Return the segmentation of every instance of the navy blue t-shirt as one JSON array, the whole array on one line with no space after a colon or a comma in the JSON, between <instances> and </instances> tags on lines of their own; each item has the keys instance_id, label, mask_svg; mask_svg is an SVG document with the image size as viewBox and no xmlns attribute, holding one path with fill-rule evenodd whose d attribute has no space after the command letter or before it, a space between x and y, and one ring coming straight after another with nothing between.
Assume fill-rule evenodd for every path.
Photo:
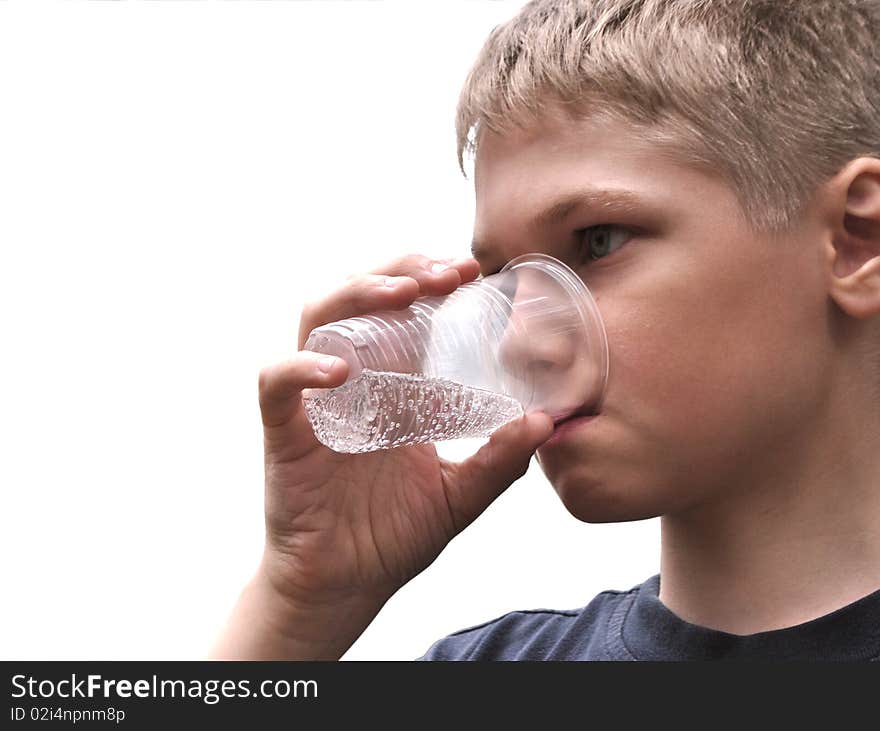
<instances>
[{"instance_id":1,"label":"navy blue t-shirt","mask_svg":"<svg viewBox=\"0 0 880 731\"><path fill-rule=\"evenodd\" d=\"M824 660L857 661L880 660L880 590L822 617L791 627L748 635L736 635L691 624L671 612L659 599L660 574L626 591L604 591L584 607L572 610L551 610L541 609L511 612L491 621L456 632L434 643L419 660L595 660L621 661L632 660L670 661L731 659L744 660Z\"/></svg>"}]
</instances>

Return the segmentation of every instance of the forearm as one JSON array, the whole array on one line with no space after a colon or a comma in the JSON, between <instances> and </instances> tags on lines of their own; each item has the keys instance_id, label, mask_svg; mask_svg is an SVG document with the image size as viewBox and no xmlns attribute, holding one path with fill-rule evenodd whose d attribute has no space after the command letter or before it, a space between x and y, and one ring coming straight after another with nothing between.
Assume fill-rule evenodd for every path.
<instances>
[{"instance_id":1,"label":"forearm","mask_svg":"<svg viewBox=\"0 0 880 731\"><path fill-rule=\"evenodd\" d=\"M332 604L299 603L280 595L271 585L261 567L243 590L224 629L211 649L209 657L213 659L244 660L338 660L364 631L382 607L384 601L358 599Z\"/></svg>"}]
</instances>

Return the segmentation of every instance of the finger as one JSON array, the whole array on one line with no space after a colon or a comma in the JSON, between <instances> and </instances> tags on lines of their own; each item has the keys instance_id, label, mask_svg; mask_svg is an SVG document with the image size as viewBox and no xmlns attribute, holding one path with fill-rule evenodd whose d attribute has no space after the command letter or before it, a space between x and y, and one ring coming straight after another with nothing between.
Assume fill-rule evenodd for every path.
<instances>
[{"instance_id":1,"label":"finger","mask_svg":"<svg viewBox=\"0 0 880 731\"><path fill-rule=\"evenodd\" d=\"M550 416L542 412L534 412L512 421L492 433L488 441L476 453L460 464L448 465L447 494L457 532L462 530L481 514L494 500L527 471L532 455L553 433L554 422Z\"/></svg>"},{"instance_id":2,"label":"finger","mask_svg":"<svg viewBox=\"0 0 880 731\"><path fill-rule=\"evenodd\" d=\"M272 453L276 462L294 459L320 444L315 436L302 404L302 390L306 388L331 388L342 384L348 375L348 366L343 360L308 351L299 351L290 360L263 368L259 375L259 401L264 432L264 443L267 454Z\"/></svg>"},{"instance_id":3,"label":"finger","mask_svg":"<svg viewBox=\"0 0 880 731\"><path fill-rule=\"evenodd\" d=\"M398 310L408 307L417 297L447 295L463 283L471 281L479 274L479 265L473 258L451 261L447 264L419 255L409 256L396 260L380 270L350 276L344 285L320 300L308 303L303 308L298 335L298 349L303 348L312 330L323 325L340 320L382 310ZM446 269L431 271L438 264L445 265Z\"/></svg>"},{"instance_id":4,"label":"finger","mask_svg":"<svg viewBox=\"0 0 880 731\"><path fill-rule=\"evenodd\" d=\"M412 254L393 260L387 264L368 271L368 273L377 275L388 274L399 274L412 276L411 272L418 274L422 272L429 272L441 276L447 276L450 271L454 270L458 272L462 281L469 281L477 276L480 270L479 263L471 257L433 259L429 257L417 254ZM443 265L447 268L436 270L437 264Z\"/></svg>"}]
</instances>

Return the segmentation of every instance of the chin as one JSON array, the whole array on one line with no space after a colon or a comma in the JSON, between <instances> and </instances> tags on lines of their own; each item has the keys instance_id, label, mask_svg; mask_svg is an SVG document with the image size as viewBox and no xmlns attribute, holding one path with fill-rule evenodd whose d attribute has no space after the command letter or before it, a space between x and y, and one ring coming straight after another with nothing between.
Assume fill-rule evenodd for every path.
<instances>
[{"instance_id":1,"label":"chin","mask_svg":"<svg viewBox=\"0 0 880 731\"><path fill-rule=\"evenodd\" d=\"M645 493L646 485L637 490L628 485L603 483L586 479L579 479L574 474L563 483L553 485L567 511L577 519L587 523L604 523L637 521L658 517L663 511Z\"/></svg>"}]
</instances>

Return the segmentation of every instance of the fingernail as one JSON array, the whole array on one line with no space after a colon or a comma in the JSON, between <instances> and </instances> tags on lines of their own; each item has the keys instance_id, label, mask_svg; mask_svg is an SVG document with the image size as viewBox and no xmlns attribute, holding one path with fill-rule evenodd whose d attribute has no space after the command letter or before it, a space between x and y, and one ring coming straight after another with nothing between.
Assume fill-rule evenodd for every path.
<instances>
[{"instance_id":1,"label":"fingernail","mask_svg":"<svg viewBox=\"0 0 880 731\"><path fill-rule=\"evenodd\" d=\"M448 265L437 262L432 265L431 270L434 274L440 273L445 270L449 268Z\"/></svg>"},{"instance_id":2,"label":"fingernail","mask_svg":"<svg viewBox=\"0 0 880 731\"><path fill-rule=\"evenodd\" d=\"M386 277L384 283L386 287L392 288L396 286L401 280L400 278L396 277Z\"/></svg>"},{"instance_id":3,"label":"fingernail","mask_svg":"<svg viewBox=\"0 0 880 731\"><path fill-rule=\"evenodd\" d=\"M329 356L322 358L318 361L318 367L322 372L326 373L330 371L338 359L334 357Z\"/></svg>"}]
</instances>

